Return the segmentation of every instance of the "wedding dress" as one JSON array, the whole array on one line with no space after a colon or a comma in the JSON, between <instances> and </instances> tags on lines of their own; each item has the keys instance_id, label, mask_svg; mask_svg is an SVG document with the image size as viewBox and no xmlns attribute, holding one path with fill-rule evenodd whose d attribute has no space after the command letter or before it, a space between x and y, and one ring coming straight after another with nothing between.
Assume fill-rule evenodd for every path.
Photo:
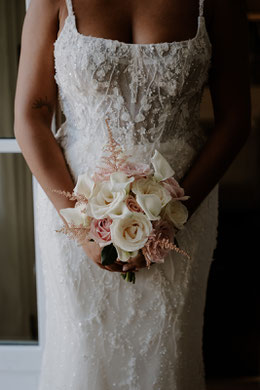
<instances>
[{"instance_id":1,"label":"wedding dress","mask_svg":"<svg viewBox=\"0 0 260 390\"><path fill-rule=\"evenodd\" d=\"M216 242L218 206L218 185L214 188L189 220L184 230L178 233L178 245L191 255L191 261L174 252L170 253L163 264L156 264L149 270L145 268L136 273L136 284L125 282L120 275L101 269L88 258L81 247L64 235L55 231L62 226L62 221L41 187L37 184L36 199L36 228L44 277L46 301L46 336L39 390L204 390L204 367L202 353L203 316L208 275ZM167 159L175 171L178 181L186 173L205 144L207 136L199 125L199 106L211 59L211 46L206 29L203 13L203 0L200 0L197 34L194 38L179 42L148 44L134 44L80 34L77 29L71 0L67 0L68 14L64 27L54 45L55 65L55 76L59 91L60 101L66 120L54 136L63 150L67 163L75 182L78 175L87 171L92 173L100 159L102 148L107 140L106 117L114 137L127 152L133 154L137 160L148 162L156 148Z\"/></svg>"}]
</instances>

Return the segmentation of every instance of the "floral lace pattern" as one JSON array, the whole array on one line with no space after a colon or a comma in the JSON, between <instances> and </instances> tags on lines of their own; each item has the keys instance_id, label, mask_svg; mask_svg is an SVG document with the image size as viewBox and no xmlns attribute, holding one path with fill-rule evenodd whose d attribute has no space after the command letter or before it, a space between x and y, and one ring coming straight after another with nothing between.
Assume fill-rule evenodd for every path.
<instances>
[{"instance_id":1,"label":"floral lace pattern","mask_svg":"<svg viewBox=\"0 0 260 390\"><path fill-rule=\"evenodd\" d=\"M61 219L39 185L36 192L37 211L36 216L37 239L40 247L45 283L47 320L46 327L46 342L39 390L170 390L202 390L204 386L204 373L202 355L202 337L203 315L208 274L216 242L217 224L218 186L212 191L189 220L184 230L178 233L178 244L191 255L192 260L188 261L179 254L171 252L164 263L138 272L136 284L125 283L119 275L102 270L96 266L74 242L54 231L61 226ZM203 146L207 138L198 124L200 100L210 64L211 47L206 30L203 14L203 0L200 0L200 12L196 37L186 41L154 44L129 44L118 41L82 35L77 31L71 1L67 0L69 13L62 31L55 43L54 51L56 72L55 76L59 89L60 101L66 120L55 136L62 148L70 170L75 180L80 173L94 170L99 159L106 140L105 118L109 117L109 122L114 137L124 149L135 154L136 159L149 160L156 147L175 169L178 180L184 175Z\"/></svg>"},{"instance_id":2,"label":"floral lace pattern","mask_svg":"<svg viewBox=\"0 0 260 390\"><path fill-rule=\"evenodd\" d=\"M72 165L77 175L84 166L94 169L93 160L97 161L98 155L92 156L93 152L101 151L106 139L105 117L109 117L109 121L115 139L127 150L131 149L149 161L154 149L167 145L168 153L174 154L180 152L186 156L177 170L177 175L182 176L207 139L198 124L200 100L210 64L211 48L205 25L205 19L201 14L198 18L198 26L196 36L188 41L153 44L128 44L113 40L82 35L77 31L73 12L71 8L62 31L55 44L55 53L56 79L59 89L61 106L67 120L57 134L57 138L66 151L70 160L70 150L81 148L83 157L76 166ZM177 161L171 156L171 163L175 166ZM96 145L89 150L88 145Z\"/></svg>"}]
</instances>

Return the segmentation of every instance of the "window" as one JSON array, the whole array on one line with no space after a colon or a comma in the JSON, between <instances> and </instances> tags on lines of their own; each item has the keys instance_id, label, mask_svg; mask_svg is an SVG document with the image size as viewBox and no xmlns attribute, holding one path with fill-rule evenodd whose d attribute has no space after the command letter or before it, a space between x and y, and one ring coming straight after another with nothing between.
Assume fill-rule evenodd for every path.
<instances>
[{"instance_id":1,"label":"window","mask_svg":"<svg viewBox=\"0 0 260 390\"><path fill-rule=\"evenodd\" d=\"M0 32L1 36L0 77L0 213L0 309L1 316L0 323L0 388L11 390L35 390L38 381L42 352L42 329L41 325L43 318L42 312L43 302L41 298L42 284L37 247L34 238L34 222L33 189L35 182L26 164L14 137L13 126L13 111L16 80L20 49L20 41L22 25L25 13L26 3L22 0L0 1Z\"/></svg>"}]
</instances>

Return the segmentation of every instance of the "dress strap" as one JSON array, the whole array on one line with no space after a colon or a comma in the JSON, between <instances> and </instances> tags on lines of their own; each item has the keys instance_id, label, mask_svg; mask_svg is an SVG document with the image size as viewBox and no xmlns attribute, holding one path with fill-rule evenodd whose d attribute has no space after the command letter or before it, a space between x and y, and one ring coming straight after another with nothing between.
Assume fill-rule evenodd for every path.
<instances>
[{"instance_id":1,"label":"dress strap","mask_svg":"<svg viewBox=\"0 0 260 390\"><path fill-rule=\"evenodd\" d=\"M200 17L203 17L204 15L204 0L200 0L199 9L199 13Z\"/></svg>"},{"instance_id":2,"label":"dress strap","mask_svg":"<svg viewBox=\"0 0 260 390\"><path fill-rule=\"evenodd\" d=\"M68 13L69 15L73 15L74 13L73 14L73 9L72 0L66 0L67 10L68 8Z\"/></svg>"}]
</instances>

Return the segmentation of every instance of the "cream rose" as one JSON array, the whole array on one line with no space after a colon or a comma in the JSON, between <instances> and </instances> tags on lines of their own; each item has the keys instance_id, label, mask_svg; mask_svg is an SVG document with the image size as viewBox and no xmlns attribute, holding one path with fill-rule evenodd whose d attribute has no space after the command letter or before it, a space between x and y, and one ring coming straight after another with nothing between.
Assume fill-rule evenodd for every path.
<instances>
[{"instance_id":1,"label":"cream rose","mask_svg":"<svg viewBox=\"0 0 260 390\"><path fill-rule=\"evenodd\" d=\"M171 196L167 189L164 188L164 186L154 180L155 179L149 178L145 178L137 180L133 183L132 187L132 191L137 195L156 195L159 199L161 203L161 208L165 206L171 199ZM141 205L140 206L143 208Z\"/></svg>"},{"instance_id":2,"label":"cream rose","mask_svg":"<svg viewBox=\"0 0 260 390\"><path fill-rule=\"evenodd\" d=\"M112 240L116 247L118 247L124 251L129 252L133 252L137 251L142 248L145 244L152 230L152 225L147 216L142 213L137 213L133 212L126 215L122 218L116 219L113 222L110 227Z\"/></svg>"},{"instance_id":3,"label":"cream rose","mask_svg":"<svg viewBox=\"0 0 260 390\"><path fill-rule=\"evenodd\" d=\"M167 205L165 209L165 214L174 225L177 229L182 229L187 221L188 217L188 211L186 207L187 206L184 206L182 202L178 201L172 201L167 204Z\"/></svg>"},{"instance_id":4,"label":"cream rose","mask_svg":"<svg viewBox=\"0 0 260 390\"><path fill-rule=\"evenodd\" d=\"M120 206L126 197L127 194L125 189L121 189L117 191L112 191L112 186L110 182L103 182L97 184L94 190L94 192L89 202L90 211L92 216L97 219L102 219L108 216L112 216L114 212L118 214L118 209L122 209Z\"/></svg>"}]
</instances>

